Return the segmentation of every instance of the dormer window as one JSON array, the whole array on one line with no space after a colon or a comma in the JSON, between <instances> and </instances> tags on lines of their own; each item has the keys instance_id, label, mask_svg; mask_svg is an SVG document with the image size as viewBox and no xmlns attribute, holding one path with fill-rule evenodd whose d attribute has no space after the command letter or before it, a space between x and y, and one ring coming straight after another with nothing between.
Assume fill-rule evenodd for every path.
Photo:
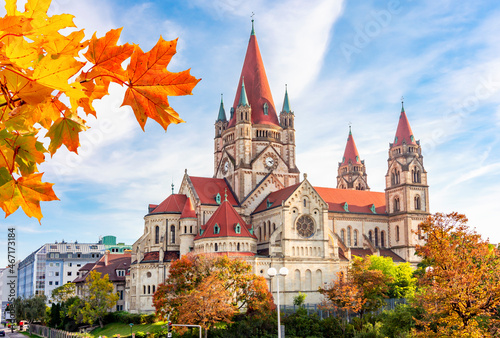
<instances>
[{"instance_id":1,"label":"dormer window","mask_svg":"<svg viewBox=\"0 0 500 338\"><path fill-rule=\"evenodd\" d=\"M268 106L267 102L266 103L265 102L263 106L264 114L264 115L268 115Z\"/></svg>"},{"instance_id":2,"label":"dormer window","mask_svg":"<svg viewBox=\"0 0 500 338\"><path fill-rule=\"evenodd\" d=\"M272 206L273 202L271 202L268 198L266 203L268 204L266 204L268 209L269 208Z\"/></svg>"},{"instance_id":3,"label":"dormer window","mask_svg":"<svg viewBox=\"0 0 500 338\"><path fill-rule=\"evenodd\" d=\"M398 140L398 137L395 137L395 141L394 144L397 144Z\"/></svg>"},{"instance_id":4,"label":"dormer window","mask_svg":"<svg viewBox=\"0 0 500 338\"><path fill-rule=\"evenodd\" d=\"M235 233L237 234L241 234L241 227L239 223L235 226Z\"/></svg>"},{"instance_id":5,"label":"dormer window","mask_svg":"<svg viewBox=\"0 0 500 338\"><path fill-rule=\"evenodd\" d=\"M414 142L414 136L412 135L410 136L411 142Z\"/></svg>"},{"instance_id":6,"label":"dormer window","mask_svg":"<svg viewBox=\"0 0 500 338\"><path fill-rule=\"evenodd\" d=\"M375 214L376 214L376 209L374 204L372 204L372 206L370 208L371 212Z\"/></svg>"},{"instance_id":7,"label":"dormer window","mask_svg":"<svg viewBox=\"0 0 500 338\"><path fill-rule=\"evenodd\" d=\"M116 270L117 277L118 276L122 277L125 276L125 270Z\"/></svg>"},{"instance_id":8,"label":"dormer window","mask_svg":"<svg viewBox=\"0 0 500 338\"><path fill-rule=\"evenodd\" d=\"M214 234L219 234L220 232L220 228L217 223L216 225L215 223L214 230Z\"/></svg>"},{"instance_id":9,"label":"dormer window","mask_svg":"<svg viewBox=\"0 0 500 338\"><path fill-rule=\"evenodd\" d=\"M218 192L215 198L215 200L217 204L221 204L221 196Z\"/></svg>"},{"instance_id":10,"label":"dormer window","mask_svg":"<svg viewBox=\"0 0 500 338\"><path fill-rule=\"evenodd\" d=\"M344 211L349 212L348 205L348 204L346 201L343 205L343 207Z\"/></svg>"},{"instance_id":11,"label":"dormer window","mask_svg":"<svg viewBox=\"0 0 500 338\"><path fill-rule=\"evenodd\" d=\"M232 120L235 111L233 106L232 108L231 106L230 113L230 117Z\"/></svg>"}]
</instances>

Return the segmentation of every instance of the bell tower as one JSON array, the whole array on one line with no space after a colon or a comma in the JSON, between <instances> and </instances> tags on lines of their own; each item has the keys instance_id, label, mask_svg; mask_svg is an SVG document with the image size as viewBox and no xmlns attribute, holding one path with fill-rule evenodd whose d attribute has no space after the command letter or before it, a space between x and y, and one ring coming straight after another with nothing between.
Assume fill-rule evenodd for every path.
<instances>
[{"instance_id":1,"label":"bell tower","mask_svg":"<svg viewBox=\"0 0 500 338\"><path fill-rule=\"evenodd\" d=\"M389 144L388 169L386 176L386 187L385 191L387 212L389 216L389 240L391 248L399 255L411 264L419 261L415 254L415 246L423 243L423 238L420 233L419 224L425 220L429 214L429 204L427 178L427 173L424 168L421 150L420 141L416 140L406 115L403 102L394 142Z\"/></svg>"},{"instance_id":2,"label":"bell tower","mask_svg":"<svg viewBox=\"0 0 500 338\"><path fill-rule=\"evenodd\" d=\"M225 112L222 93L221 95L221 100L219 110L218 117L215 123L214 151L214 172L217 172L217 168L222 158L223 141L222 134L226 130L228 123Z\"/></svg>"}]
</instances>

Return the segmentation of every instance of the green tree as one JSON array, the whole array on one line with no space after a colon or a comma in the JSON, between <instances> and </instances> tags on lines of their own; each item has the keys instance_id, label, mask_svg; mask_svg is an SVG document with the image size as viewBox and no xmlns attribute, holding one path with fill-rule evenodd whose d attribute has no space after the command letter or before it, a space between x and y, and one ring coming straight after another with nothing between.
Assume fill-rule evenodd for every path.
<instances>
[{"instance_id":1,"label":"green tree","mask_svg":"<svg viewBox=\"0 0 500 338\"><path fill-rule=\"evenodd\" d=\"M387 294L389 298L410 298L414 296L417 278L413 277L414 270L409 263L401 263L397 264L393 262L392 258L372 255L373 256L369 256L370 261L369 270L379 270L392 281L388 285L388 289Z\"/></svg>"},{"instance_id":2,"label":"green tree","mask_svg":"<svg viewBox=\"0 0 500 338\"><path fill-rule=\"evenodd\" d=\"M39 321L43 322L45 318L46 310L46 295L38 295L28 298L24 298L19 297L14 300L15 312L15 316L17 321L21 320L25 320L31 323L35 321Z\"/></svg>"},{"instance_id":3,"label":"green tree","mask_svg":"<svg viewBox=\"0 0 500 338\"><path fill-rule=\"evenodd\" d=\"M70 312L77 322L83 323L87 323L91 325L98 321L101 328L103 327L103 318L110 309L115 306L119 296L114 291L113 283L109 281L109 277L107 274L101 277L101 273L96 271L91 271L87 276L86 281L83 287L81 299L78 299L71 305Z\"/></svg>"},{"instance_id":4,"label":"green tree","mask_svg":"<svg viewBox=\"0 0 500 338\"><path fill-rule=\"evenodd\" d=\"M76 296L76 284L70 282L58 287L54 289L51 294L51 298L53 303L63 303L65 302L72 297Z\"/></svg>"},{"instance_id":5,"label":"green tree","mask_svg":"<svg viewBox=\"0 0 500 338\"><path fill-rule=\"evenodd\" d=\"M293 298L293 302L295 306L301 307L305 303L306 295L306 294L299 291L298 295Z\"/></svg>"}]
</instances>

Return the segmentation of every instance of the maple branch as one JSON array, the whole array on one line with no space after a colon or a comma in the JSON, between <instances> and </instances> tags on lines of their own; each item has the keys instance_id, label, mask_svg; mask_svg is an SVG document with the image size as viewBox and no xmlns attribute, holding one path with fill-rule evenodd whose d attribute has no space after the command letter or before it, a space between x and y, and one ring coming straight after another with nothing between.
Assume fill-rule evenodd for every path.
<instances>
[{"instance_id":1,"label":"maple branch","mask_svg":"<svg viewBox=\"0 0 500 338\"><path fill-rule=\"evenodd\" d=\"M0 37L0 41L1 40L5 37L9 36L22 37L25 35L23 34L16 34L12 33L8 33Z\"/></svg>"},{"instance_id":2,"label":"maple branch","mask_svg":"<svg viewBox=\"0 0 500 338\"><path fill-rule=\"evenodd\" d=\"M86 79L79 82L82 83L89 82L99 77L109 77L115 80L114 82L124 85L123 84L129 87L131 86L127 83L127 82L120 79L119 78L109 74L100 74L102 75L97 75L89 79Z\"/></svg>"}]
</instances>

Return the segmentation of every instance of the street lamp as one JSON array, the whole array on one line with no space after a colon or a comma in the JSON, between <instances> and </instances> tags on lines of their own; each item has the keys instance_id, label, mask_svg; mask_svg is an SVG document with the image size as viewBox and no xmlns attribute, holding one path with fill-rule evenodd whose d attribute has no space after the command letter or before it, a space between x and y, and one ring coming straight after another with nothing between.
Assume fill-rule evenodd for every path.
<instances>
[{"instance_id":1,"label":"street lamp","mask_svg":"<svg viewBox=\"0 0 500 338\"><path fill-rule=\"evenodd\" d=\"M289 272L287 268L285 267L280 268L279 272L278 274L276 269L271 267L267 271L268 274L271 279L275 276L281 276L285 277L288 273ZM278 338L281 338L281 333L280 316L280 312L279 291L279 280L277 280L277 305L278 325Z\"/></svg>"}]
</instances>

